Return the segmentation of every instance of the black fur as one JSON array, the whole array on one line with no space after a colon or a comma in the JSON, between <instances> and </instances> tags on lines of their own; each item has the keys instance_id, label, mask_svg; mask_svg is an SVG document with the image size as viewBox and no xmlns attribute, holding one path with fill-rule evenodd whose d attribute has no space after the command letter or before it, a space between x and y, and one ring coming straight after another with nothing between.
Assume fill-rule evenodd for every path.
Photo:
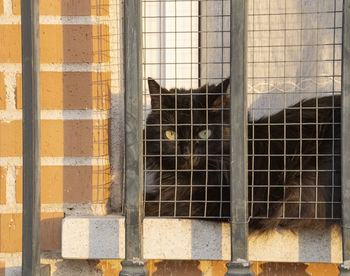
<instances>
[{"instance_id":1,"label":"black fur","mask_svg":"<svg viewBox=\"0 0 350 276\"><path fill-rule=\"evenodd\" d=\"M324 218L340 218L340 157L332 154L340 155L340 96L326 96L302 101L273 115L248 123L249 204L250 218L250 230L265 232L279 227L291 230L322 227L329 223L338 222L338 220L328 220ZM227 91L229 83L228 79L218 85L205 86L193 90L161 88L152 78L148 81L151 98L151 112L147 118L144 132L146 160L146 193L145 212L146 216L206 217L222 220L229 218L229 98ZM206 117L211 135L206 141L198 136L201 131L206 130ZM166 130L176 132L177 142L166 137ZM191 159L191 137L193 142ZM332 177L336 186L332 188Z\"/></svg>"}]
</instances>

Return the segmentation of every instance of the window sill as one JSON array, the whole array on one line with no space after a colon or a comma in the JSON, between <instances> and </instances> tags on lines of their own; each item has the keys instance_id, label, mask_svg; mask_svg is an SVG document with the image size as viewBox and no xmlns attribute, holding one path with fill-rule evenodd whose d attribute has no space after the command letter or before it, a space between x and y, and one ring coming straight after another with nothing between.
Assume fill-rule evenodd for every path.
<instances>
[{"instance_id":1,"label":"window sill","mask_svg":"<svg viewBox=\"0 0 350 276\"><path fill-rule=\"evenodd\" d=\"M219 260L230 260L230 228L228 223L221 223L197 220L154 218L145 218L143 229L144 259ZM287 262L311 262L342 263L342 243L341 232L338 227L315 234L307 231L294 234L286 231L280 232L276 231L270 234L262 236L249 236L249 261ZM109 215L107 216L72 217L64 217L62 228L62 257L69 259L124 259L125 241L124 217L120 216Z\"/></svg>"}]
</instances>

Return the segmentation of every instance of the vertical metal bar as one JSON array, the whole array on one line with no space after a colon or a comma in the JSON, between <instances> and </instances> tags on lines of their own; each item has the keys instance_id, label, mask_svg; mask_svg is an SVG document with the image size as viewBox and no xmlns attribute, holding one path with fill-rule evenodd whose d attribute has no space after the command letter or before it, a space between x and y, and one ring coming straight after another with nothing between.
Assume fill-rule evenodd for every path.
<instances>
[{"instance_id":1,"label":"vertical metal bar","mask_svg":"<svg viewBox=\"0 0 350 276\"><path fill-rule=\"evenodd\" d=\"M349 167L350 161L350 107L350 0L344 0L343 7L343 35L342 68L342 104L341 102L342 110L341 140L342 138L341 157L342 197L342 208L343 254L343 262L339 267L340 271L340 275L350 275L350 201L350 171Z\"/></svg>"},{"instance_id":2,"label":"vertical metal bar","mask_svg":"<svg viewBox=\"0 0 350 276\"><path fill-rule=\"evenodd\" d=\"M39 59L39 25L38 0L21 0L21 28L22 50L22 77L23 109L23 206L22 269L22 275L40 275L40 110L39 79L40 62Z\"/></svg>"},{"instance_id":3,"label":"vertical metal bar","mask_svg":"<svg viewBox=\"0 0 350 276\"><path fill-rule=\"evenodd\" d=\"M141 1L137 0L124 1L124 64L125 96L125 197L125 204L124 208L125 218L125 259L122 263L122 270L119 275L131 275L135 276L148 275L145 269L145 263L142 259L142 206L143 184L142 133L142 84L141 43L142 39L141 34Z\"/></svg>"},{"instance_id":4,"label":"vertical metal bar","mask_svg":"<svg viewBox=\"0 0 350 276\"><path fill-rule=\"evenodd\" d=\"M248 185L247 180L247 126L246 99L247 76L246 74L247 52L247 0L231 0L231 66L230 70L231 78L231 107L230 111L231 117L231 149L230 153L231 163L230 167L231 187L231 261L227 263L228 271L225 276L244 275L253 275L250 269L251 264L247 260L247 236L248 232L247 211L247 189Z\"/></svg>"}]
</instances>

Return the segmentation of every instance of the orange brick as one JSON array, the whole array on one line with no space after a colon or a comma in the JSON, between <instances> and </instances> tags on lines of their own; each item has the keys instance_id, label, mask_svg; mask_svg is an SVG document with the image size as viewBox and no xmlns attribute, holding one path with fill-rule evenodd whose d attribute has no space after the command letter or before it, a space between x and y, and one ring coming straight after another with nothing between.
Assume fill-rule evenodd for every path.
<instances>
[{"instance_id":1,"label":"orange brick","mask_svg":"<svg viewBox=\"0 0 350 276\"><path fill-rule=\"evenodd\" d=\"M42 134L41 149L42 156L103 156L108 154L108 120L103 121L81 120L42 120L41 125Z\"/></svg>"},{"instance_id":2,"label":"orange brick","mask_svg":"<svg viewBox=\"0 0 350 276\"><path fill-rule=\"evenodd\" d=\"M18 252L22 251L22 214L0 214L0 252L7 253ZM41 236L40 240L41 244L41 250L47 251L54 250L59 250L61 246L61 222L64 215L63 213L41 213L41 224L40 226Z\"/></svg>"},{"instance_id":3,"label":"orange brick","mask_svg":"<svg viewBox=\"0 0 350 276\"><path fill-rule=\"evenodd\" d=\"M105 16L109 14L109 4L108 0L59 0L61 1L55 0L46 0L44 1L39 1L39 11L40 15L54 15L73 16L77 16L100 15ZM13 13L16 15L20 15L20 0L13 0Z\"/></svg>"},{"instance_id":4,"label":"orange brick","mask_svg":"<svg viewBox=\"0 0 350 276\"><path fill-rule=\"evenodd\" d=\"M0 276L5 276L5 263L1 261L0 262Z\"/></svg>"},{"instance_id":5,"label":"orange brick","mask_svg":"<svg viewBox=\"0 0 350 276\"><path fill-rule=\"evenodd\" d=\"M0 63L7 63L12 62L17 63L21 62L21 32L20 25L0 25L0 32L1 36L0 43Z\"/></svg>"},{"instance_id":6,"label":"orange brick","mask_svg":"<svg viewBox=\"0 0 350 276\"><path fill-rule=\"evenodd\" d=\"M19 156L23 155L22 154L22 121L18 120L16 120L8 123L3 121L0 121L0 157Z\"/></svg>"},{"instance_id":7,"label":"orange brick","mask_svg":"<svg viewBox=\"0 0 350 276\"><path fill-rule=\"evenodd\" d=\"M99 260L99 262L96 267L97 269L101 270L103 276L104 275L119 275L120 271L122 270L121 261L122 260ZM147 266L149 262L150 261L147 261ZM149 272L151 273L150 269Z\"/></svg>"},{"instance_id":8,"label":"orange brick","mask_svg":"<svg viewBox=\"0 0 350 276\"><path fill-rule=\"evenodd\" d=\"M162 260L148 260L146 264L148 270L151 275L157 271L157 263L164 261Z\"/></svg>"},{"instance_id":9,"label":"orange brick","mask_svg":"<svg viewBox=\"0 0 350 276\"><path fill-rule=\"evenodd\" d=\"M109 167L77 166L41 166L41 203L45 204L66 203L85 203L101 201L105 202L108 198L109 187L110 183L110 176ZM22 167L17 167L16 186L16 199L17 203L22 203Z\"/></svg>"},{"instance_id":10,"label":"orange brick","mask_svg":"<svg viewBox=\"0 0 350 276\"><path fill-rule=\"evenodd\" d=\"M0 167L0 204L6 204L6 173L7 171L5 167Z\"/></svg>"},{"instance_id":11,"label":"orange brick","mask_svg":"<svg viewBox=\"0 0 350 276\"><path fill-rule=\"evenodd\" d=\"M40 25L40 48L41 52L40 59L42 63L73 63L96 62L109 62L109 30L107 25Z\"/></svg>"},{"instance_id":12,"label":"orange brick","mask_svg":"<svg viewBox=\"0 0 350 276\"><path fill-rule=\"evenodd\" d=\"M6 107L6 89L4 81L4 75L1 71L0 73L0 109L5 109Z\"/></svg>"},{"instance_id":13,"label":"orange brick","mask_svg":"<svg viewBox=\"0 0 350 276\"><path fill-rule=\"evenodd\" d=\"M256 274L254 275L261 275L261 274L263 271L261 267L259 266L265 263L263 262L253 262L251 267L252 271Z\"/></svg>"},{"instance_id":14,"label":"orange brick","mask_svg":"<svg viewBox=\"0 0 350 276\"><path fill-rule=\"evenodd\" d=\"M308 263L308 268L304 271L309 275L319 275L330 276L335 275L333 276L339 275L339 273L338 264L319 263Z\"/></svg>"},{"instance_id":15,"label":"orange brick","mask_svg":"<svg viewBox=\"0 0 350 276\"><path fill-rule=\"evenodd\" d=\"M79 110L92 109L107 110L110 106L110 86L111 74L108 72L104 73L90 72L40 72L41 109L50 109L57 110L62 109ZM22 109L22 79L21 74L17 74L17 89L16 96L18 109ZM0 91L0 109L1 107L1 89Z\"/></svg>"},{"instance_id":16,"label":"orange brick","mask_svg":"<svg viewBox=\"0 0 350 276\"><path fill-rule=\"evenodd\" d=\"M107 25L40 25L40 59L41 63L70 63L105 62L109 62L109 30ZM20 25L0 25L0 32L1 36L0 43L0 63L21 63L21 32Z\"/></svg>"},{"instance_id":17,"label":"orange brick","mask_svg":"<svg viewBox=\"0 0 350 276\"><path fill-rule=\"evenodd\" d=\"M58 157L65 156L108 156L108 129L109 125L108 120L41 120L41 155ZM6 122L0 121L0 156L22 156L22 121L16 120L8 123Z\"/></svg>"},{"instance_id":18,"label":"orange brick","mask_svg":"<svg viewBox=\"0 0 350 276\"><path fill-rule=\"evenodd\" d=\"M104 156L108 154L108 120L64 120L41 120L41 156ZM0 133L5 135L0 135L0 156L22 156L22 121L16 120L8 123L0 121Z\"/></svg>"},{"instance_id":19,"label":"orange brick","mask_svg":"<svg viewBox=\"0 0 350 276\"><path fill-rule=\"evenodd\" d=\"M22 241L22 234L21 236L22 228L22 214L1 214L0 217L0 252L17 252L21 251Z\"/></svg>"},{"instance_id":20,"label":"orange brick","mask_svg":"<svg viewBox=\"0 0 350 276\"><path fill-rule=\"evenodd\" d=\"M203 272L203 275L210 274L213 276L225 275L226 271L227 273L226 261L200 261L200 264L198 268Z\"/></svg>"},{"instance_id":21,"label":"orange brick","mask_svg":"<svg viewBox=\"0 0 350 276\"><path fill-rule=\"evenodd\" d=\"M41 235L40 239L41 245L40 243L41 250L45 251L60 250L61 248L61 232L62 218L64 217L64 213L41 213Z\"/></svg>"}]
</instances>

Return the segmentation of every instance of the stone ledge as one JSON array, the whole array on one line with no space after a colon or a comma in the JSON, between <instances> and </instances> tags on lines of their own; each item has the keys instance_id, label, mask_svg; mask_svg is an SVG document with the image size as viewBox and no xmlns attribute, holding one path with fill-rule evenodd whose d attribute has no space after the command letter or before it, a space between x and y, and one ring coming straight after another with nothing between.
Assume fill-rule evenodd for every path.
<instances>
[{"instance_id":1,"label":"stone ledge","mask_svg":"<svg viewBox=\"0 0 350 276\"><path fill-rule=\"evenodd\" d=\"M230 256L230 228L228 223L221 223L199 220L152 218L144 218L144 259L219 260L228 260ZM342 243L341 232L339 228L334 228L315 233L306 231L294 234L286 231L280 232L276 231L268 235L261 236L251 235L249 239L249 261L285 262L309 262L342 263ZM69 259L124 259L125 241L124 216L107 216L69 217L63 218L62 235L62 257Z\"/></svg>"}]
</instances>

